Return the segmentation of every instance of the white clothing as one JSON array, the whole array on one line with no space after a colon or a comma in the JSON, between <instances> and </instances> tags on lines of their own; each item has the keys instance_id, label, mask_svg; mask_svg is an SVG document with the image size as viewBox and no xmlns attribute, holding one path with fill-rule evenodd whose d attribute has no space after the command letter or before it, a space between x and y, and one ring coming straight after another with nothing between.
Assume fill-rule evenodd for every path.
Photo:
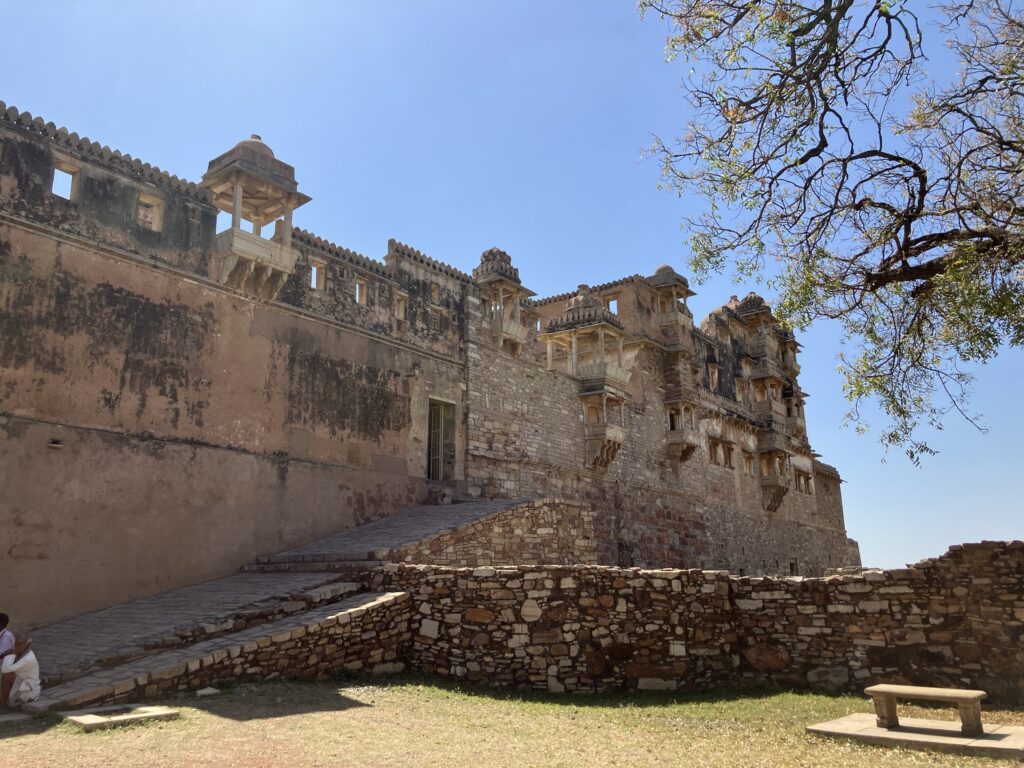
<instances>
[{"instance_id":1,"label":"white clothing","mask_svg":"<svg viewBox=\"0 0 1024 768\"><path fill-rule=\"evenodd\" d=\"M41 691L38 662L34 653L30 650L16 660L13 654L5 656L0 667L0 674L14 673L16 678L10 692L8 704L11 708L18 708L39 698Z\"/></svg>"},{"instance_id":2,"label":"white clothing","mask_svg":"<svg viewBox=\"0 0 1024 768\"><path fill-rule=\"evenodd\" d=\"M15 636L7 627L0 631L0 654L1 654L14 649L15 641Z\"/></svg>"}]
</instances>

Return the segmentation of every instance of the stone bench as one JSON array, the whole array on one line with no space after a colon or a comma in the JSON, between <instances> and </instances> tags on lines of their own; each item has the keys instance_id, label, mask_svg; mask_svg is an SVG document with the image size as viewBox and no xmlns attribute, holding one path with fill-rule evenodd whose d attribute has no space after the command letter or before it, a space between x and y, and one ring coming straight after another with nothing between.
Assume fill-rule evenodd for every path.
<instances>
[{"instance_id":1,"label":"stone bench","mask_svg":"<svg viewBox=\"0 0 1024 768\"><path fill-rule=\"evenodd\" d=\"M878 727L889 729L898 728L897 699L908 699L957 703L961 721L961 731L964 736L977 737L983 734L981 719L981 701L988 695L984 691L884 684L867 687L864 692L873 699L877 718Z\"/></svg>"}]
</instances>

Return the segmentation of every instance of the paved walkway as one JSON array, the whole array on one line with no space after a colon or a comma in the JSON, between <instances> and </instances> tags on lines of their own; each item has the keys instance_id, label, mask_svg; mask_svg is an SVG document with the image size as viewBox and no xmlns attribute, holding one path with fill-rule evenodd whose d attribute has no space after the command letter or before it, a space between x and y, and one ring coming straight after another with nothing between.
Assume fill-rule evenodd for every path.
<instances>
[{"instance_id":1,"label":"paved walkway","mask_svg":"<svg viewBox=\"0 0 1024 768\"><path fill-rule=\"evenodd\" d=\"M368 524L336 534L278 554L258 559L264 563L343 561L352 561L382 558L389 550L434 536L523 503L524 499L496 499L443 505L428 505L410 508Z\"/></svg>"},{"instance_id":2,"label":"paved walkway","mask_svg":"<svg viewBox=\"0 0 1024 768\"><path fill-rule=\"evenodd\" d=\"M39 658L43 679L86 668L103 659L136 655L148 645L163 641L172 643L178 632L207 624L216 624L233 615L262 603L285 600L292 594L305 591L339 578L339 574L309 573L242 573L228 577L170 591L98 611L80 615L65 621L40 628L31 633L33 648Z\"/></svg>"}]
</instances>

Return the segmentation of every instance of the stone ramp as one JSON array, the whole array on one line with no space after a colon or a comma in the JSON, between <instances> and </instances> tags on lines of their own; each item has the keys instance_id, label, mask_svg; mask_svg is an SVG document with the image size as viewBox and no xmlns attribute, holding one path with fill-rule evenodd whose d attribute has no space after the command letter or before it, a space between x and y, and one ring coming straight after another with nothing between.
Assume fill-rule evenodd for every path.
<instances>
[{"instance_id":1,"label":"stone ramp","mask_svg":"<svg viewBox=\"0 0 1024 768\"><path fill-rule=\"evenodd\" d=\"M321 677L341 669L378 673L400 671L403 666L400 653L407 639L411 600L406 592L354 594L337 603L319 606L278 620L121 663L110 668L93 670L73 680L43 689L41 698L27 708L34 712L165 695L197 689L223 679L273 679L280 676Z\"/></svg>"},{"instance_id":2,"label":"stone ramp","mask_svg":"<svg viewBox=\"0 0 1024 768\"><path fill-rule=\"evenodd\" d=\"M439 505L425 505L406 509L371 523L353 528L278 554L258 558L257 567L289 564L351 563L385 559L392 550L457 529L462 526L524 503L526 499L494 499Z\"/></svg>"},{"instance_id":3,"label":"stone ramp","mask_svg":"<svg viewBox=\"0 0 1024 768\"><path fill-rule=\"evenodd\" d=\"M91 669L108 666L163 649L275 619L306 609L309 605L326 602L358 590L358 585L339 581L339 573L243 573L169 591L101 610L79 615L67 620L42 627L30 633L41 667L44 685L72 679Z\"/></svg>"}]
</instances>

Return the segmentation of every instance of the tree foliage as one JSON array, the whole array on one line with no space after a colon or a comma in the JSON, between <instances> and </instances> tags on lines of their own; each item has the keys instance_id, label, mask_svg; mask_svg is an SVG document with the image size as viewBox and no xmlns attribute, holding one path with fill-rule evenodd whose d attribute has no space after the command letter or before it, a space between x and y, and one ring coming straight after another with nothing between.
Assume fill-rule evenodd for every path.
<instances>
[{"instance_id":1,"label":"tree foliage","mask_svg":"<svg viewBox=\"0 0 1024 768\"><path fill-rule=\"evenodd\" d=\"M778 258L779 312L797 329L820 317L840 320L855 352L839 356L855 421L863 399L876 399L890 419L881 441L904 448L913 460L932 450L919 435L922 422L938 427L951 408L967 417L968 364L989 361L1003 346L1024 346L1024 12L1015 0L956 0L929 11L929 20L919 19L917 0L640 0L641 10L662 15L670 24L669 58L686 57L694 67L685 84L695 115L685 134L673 142L656 142L667 183L680 192L699 191L710 201L704 213L690 222L694 269L701 278L732 263L740 276L763 273L768 258ZM930 55L957 58L957 73L938 84L930 78L924 44L942 42Z\"/></svg>"}]
</instances>

